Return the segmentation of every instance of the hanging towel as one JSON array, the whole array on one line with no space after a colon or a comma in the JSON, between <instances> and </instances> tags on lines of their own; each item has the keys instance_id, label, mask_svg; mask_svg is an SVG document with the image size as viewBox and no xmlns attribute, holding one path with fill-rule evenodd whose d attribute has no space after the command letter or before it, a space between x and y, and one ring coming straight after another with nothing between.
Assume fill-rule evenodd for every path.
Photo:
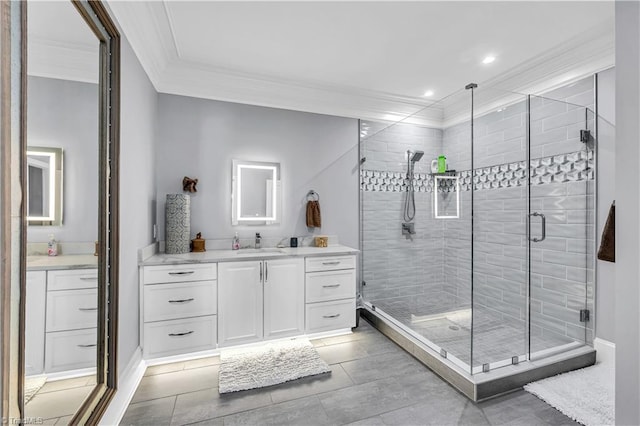
<instances>
[{"instance_id":1,"label":"hanging towel","mask_svg":"<svg viewBox=\"0 0 640 426\"><path fill-rule=\"evenodd\" d=\"M315 200L307 201L306 216L306 221L307 227L314 227L321 228L321 217L319 201Z\"/></svg>"},{"instance_id":2,"label":"hanging towel","mask_svg":"<svg viewBox=\"0 0 640 426\"><path fill-rule=\"evenodd\" d=\"M611 262L615 262L615 202L611 205L602 235L600 247L597 254L598 259Z\"/></svg>"}]
</instances>

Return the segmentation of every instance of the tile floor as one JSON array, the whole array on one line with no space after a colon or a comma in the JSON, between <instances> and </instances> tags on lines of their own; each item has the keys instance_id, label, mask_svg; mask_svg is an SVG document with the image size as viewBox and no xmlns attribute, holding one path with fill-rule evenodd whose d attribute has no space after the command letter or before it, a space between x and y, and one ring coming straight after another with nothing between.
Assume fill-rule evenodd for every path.
<instances>
[{"instance_id":1,"label":"tile floor","mask_svg":"<svg viewBox=\"0 0 640 426\"><path fill-rule=\"evenodd\" d=\"M353 334L311 341L322 358L331 365L332 374L300 379L292 382L261 389L220 395L217 390L219 357L155 366L148 369L122 420L122 425L173 425L192 424L215 425L423 425L578 425L572 420L529 393L519 391L478 404L474 404L381 334L362 318L359 326Z\"/></svg>"},{"instance_id":2,"label":"tile floor","mask_svg":"<svg viewBox=\"0 0 640 426\"><path fill-rule=\"evenodd\" d=\"M95 386L96 382L96 376L94 375L69 379L46 382L43 386L25 406L25 417L33 419L43 419L41 424L48 425L67 425L75 413Z\"/></svg>"},{"instance_id":3,"label":"tile floor","mask_svg":"<svg viewBox=\"0 0 640 426\"><path fill-rule=\"evenodd\" d=\"M476 306L474 314L474 332L472 338L470 305L462 301L457 297L446 292L442 291L423 295L416 295L375 300L371 302L378 309L397 320L456 357L468 365L470 364L471 344L473 338L474 366L510 359L514 356L523 355L527 352L526 339L526 330L512 321L502 319L481 306ZM555 347L574 342L570 338L550 333L542 335L531 335L531 343L533 352ZM446 319L422 321L414 317L427 316L469 309L469 315L454 315L451 320Z\"/></svg>"}]
</instances>

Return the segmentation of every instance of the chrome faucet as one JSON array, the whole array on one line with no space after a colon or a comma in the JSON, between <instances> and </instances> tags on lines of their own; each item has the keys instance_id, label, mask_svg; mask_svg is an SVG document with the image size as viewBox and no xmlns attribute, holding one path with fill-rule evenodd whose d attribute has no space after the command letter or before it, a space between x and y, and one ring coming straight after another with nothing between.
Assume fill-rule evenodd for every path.
<instances>
[{"instance_id":1,"label":"chrome faucet","mask_svg":"<svg viewBox=\"0 0 640 426\"><path fill-rule=\"evenodd\" d=\"M255 247L256 249L260 249L261 247L261 238L260 233L256 233L255 240Z\"/></svg>"}]
</instances>

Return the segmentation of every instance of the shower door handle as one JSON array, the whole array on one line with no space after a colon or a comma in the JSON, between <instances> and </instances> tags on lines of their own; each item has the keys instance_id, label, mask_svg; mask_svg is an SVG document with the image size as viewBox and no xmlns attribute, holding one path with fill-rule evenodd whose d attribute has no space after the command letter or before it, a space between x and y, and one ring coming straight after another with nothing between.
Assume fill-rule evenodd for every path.
<instances>
[{"instance_id":1,"label":"shower door handle","mask_svg":"<svg viewBox=\"0 0 640 426\"><path fill-rule=\"evenodd\" d=\"M529 237L529 240L533 242L540 242L545 240L546 238L546 218L544 214L538 212L534 212L529 214L530 219L533 215L533 217L538 216L541 218L541 229L542 231L541 238L533 238Z\"/></svg>"}]
</instances>

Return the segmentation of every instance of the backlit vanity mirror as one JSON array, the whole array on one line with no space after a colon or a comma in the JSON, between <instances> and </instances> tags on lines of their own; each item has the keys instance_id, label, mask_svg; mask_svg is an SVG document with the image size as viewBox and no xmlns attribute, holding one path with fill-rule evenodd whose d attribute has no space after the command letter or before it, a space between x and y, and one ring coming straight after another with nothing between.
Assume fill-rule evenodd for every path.
<instances>
[{"instance_id":1,"label":"backlit vanity mirror","mask_svg":"<svg viewBox=\"0 0 640 426\"><path fill-rule=\"evenodd\" d=\"M232 225L238 225L242 224L255 225L275 224L280 222L281 196L280 167L279 163L260 162L239 160L233 160L232 165Z\"/></svg>"},{"instance_id":2,"label":"backlit vanity mirror","mask_svg":"<svg viewBox=\"0 0 640 426\"><path fill-rule=\"evenodd\" d=\"M27 147L27 218L29 226L39 225L48 226L62 226L63 174L63 148L39 147Z\"/></svg>"},{"instance_id":3,"label":"backlit vanity mirror","mask_svg":"<svg viewBox=\"0 0 640 426\"><path fill-rule=\"evenodd\" d=\"M26 150L23 154L25 193L26 237L22 241L26 255L26 279L23 285L21 337L25 349L21 352L22 386L22 418L42 420L43 424L96 424L116 389L116 375L118 243L118 153L119 35L105 8L97 1L27 1Z\"/></svg>"}]
</instances>

